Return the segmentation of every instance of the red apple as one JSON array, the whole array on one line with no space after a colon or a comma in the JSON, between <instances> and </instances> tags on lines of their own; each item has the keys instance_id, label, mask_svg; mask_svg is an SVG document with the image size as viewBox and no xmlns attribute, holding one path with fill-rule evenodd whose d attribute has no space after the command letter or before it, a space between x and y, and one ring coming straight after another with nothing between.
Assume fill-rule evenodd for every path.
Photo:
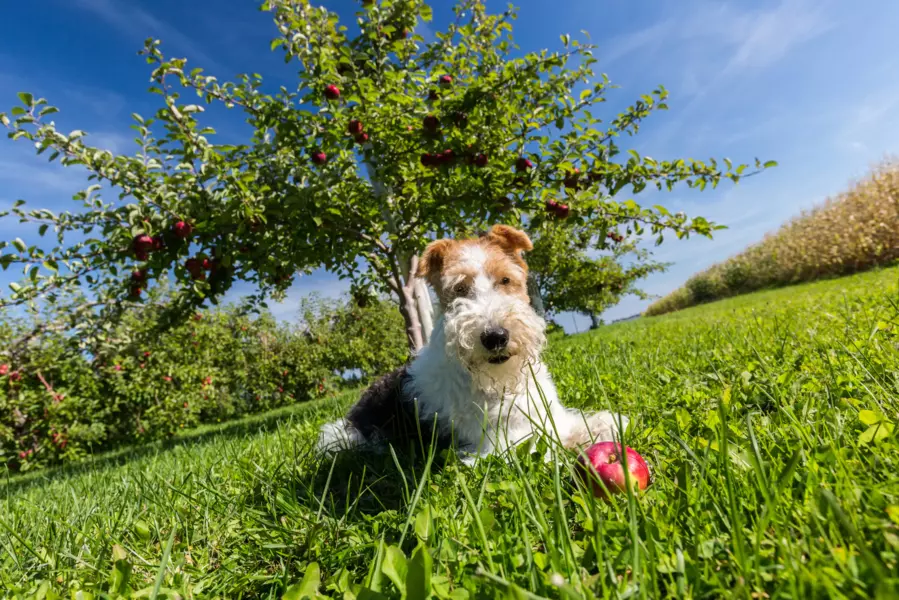
<instances>
[{"instance_id":1,"label":"red apple","mask_svg":"<svg viewBox=\"0 0 899 600\"><path fill-rule=\"evenodd\" d=\"M576 188L579 182L580 172L578 168L572 170L574 171L569 172L565 178L563 182L566 188Z\"/></svg>"},{"instance_id":2,"label":"red apple","mask_svg":"<svg viewBox=\"0 0 899 600\"><path fill-rule=\"evenodd\" d=\"M131 286L129 292L131 297L137 299L135 298L139 298L142 292L142 288L139 284L135 284Z\"/></svg>"},{"instance_id":3,"label":"red apple","mask_svg":"<svg viewBox=\"0 0 899 600\"><path fill-rule=\"evenodd\" d=\"M8 374L10 368L9 364L0 364L0 376L4 376Z\"/></svg>"},{"instance_id":4,"label":"red apple","mask_svg":"<svg viewBox=\"0 0 899 600\"><path fill-rule=\"evenodd\" d=\"M483 153L479 153L473 157L472 162L475 166L480 167L486 167L489 161L487 155Z\"/></svg>"},{"instance_id":5,"label":"red apple","mask_svg":"<svg viewBox=\"0 0 899 600\"><path fill-rule=\"evenodd\" d=\"M554 199L550 199L546 201L545 206L546 210L554 214L558 211L558 202Z\"/></svg>"},{"instance_id":6,"label":"red apple","mask_svg":"<svg viewBox=\"0 0 899 600\"><path fill-rule=\"evenodd\" d=\"M327 99L332 100L337 100L340 96L340 89L335 85L331 84L326 86L324 90L324 94Z\"/></svg>"},{"instance_id":7,"label":"red apple","mask_svg":"<svg viewBox=\"0 0 899 600\"><path fill-rule=\"evenodd\" d=\"M153 245L152 249L156 252L165 248L165 243L163 238L161 235L153 236L152 241Z\"/></svg>"},{"instance_id":8,"label":"red apple","mask_svg":"<svg viewBox=\"0 0 899 600\"><path fill-rule=\"evenodd\" d=\"M428 93L428 100L431 101L435 101L439 99L439 95L437 90L433 89L430 89Z\"/></svg>"},{"instance_id":9,"label":"red apple","mask_svg":"<svg viewBox=\"0 0 899 600\"><path fill-rule=\"evenodd\" d=\"M527 171L533 167L533 163L528 159L524 157L520 157L516 162L516 170L520 172Z\"/></svg>"},{"instance_id":10,"label":"red apple","mask_svg":"<svg viewBox=\"0 0 899 600\"><path fill-rule=\"evenodd\" d=\"M435 166L435 159L433 155L429 153L425 153L421 155L420 160L421 164L426 167L430 167Z\"/></svg>"},{"instance_id":11,"label":"red apple","mask_svg":"<svg viewBox=\"0 0 899 600\"><path fill-rule=\"evenodd\" d=\"M439 76L439 83L444 86L448 86L452 84L453 80L452 76L447 74L446 74Z\"/></svg>"},{"instance_id":12,"label":"red apple","mask_svg":"<svg viewBox=\"0 0 899 600\"><path fill-rule=\"evenodd\" d=\"M361 145L366 143L368 142L370 138L368 133L363 132L355 136L355 142Z\"/></svg>"},{"instance_id":13,"label":"red apple","mask_svg":"<svg viewBox=\"0 0 899 600\"><path fill-rule=\"evenodd\" d=\"M152 250L154 245L153 240L148 234L139 234L133 239L132 246L136 256L142 260L144 260L148 253Z\"/></svg>"},{"instance_id":14,"label":"red apple","mask_svg":"<svg viewBox=\"0 0 899 600\"><path fill-rule=\"evenodd\" d=\"M191 235L193 230L193 226L189 223L184 221L179 221L174 224L173 229L174 234L178 237L182 239L187 239Z\"/></svg>"},{"instance_id":15,"label":"red apple","mask_svg":"<svg viewBox=\"0 0 899 600\"><path fill-rule=\"evenodd\" d=\"M131 275L131 280L135 283L142 283L146 281L147 275L146 271L138 269L133 271Z\"/></svg>"},{"instance_id":16,"label":"red apple","mask_svg":"<svg viewBox=\"0 0 899 600\"><path fill-rule=\"evenodd\" d=\"M556 216L561 219L566 219L569 215L570 210L568 204L557 204L555 211Z\"/></svg>"},{"instance_id":17,"label":"red apple","mask_svg":"<svg viewBox=\"0 0 899 600\"><path fill-rule=\"evenodd\" d=\"M438 161L443 164L450 163L455 159L455 152L451 149L446 149L438 155Z\"/></svg>"},{"instance_id":18,"label":"red apple","mask_svg":"<svg viewBox=\"0 0 899 600\"><path fill-rule=\"evenodd\" d=\"M423 118L422 124L425 130L432 133L437 131L440 125L439 119L433 115L429 115Z\"/></svg>"},{"instance_id":19,"label":"red apple","mask_svg":"<svg viewBox=\"0 0 899 600\"><path fill-rule=\"evenodd\" d=\"M21 373L18 371L12 371L9 375L10 382L11 381L16 382L21 380Z\"/></svg>"},{"instance_id":20,"label":"red apple","mask_svg":"<svg viewBox=\"0 0 899 600\"><path fill-rule=\"evenodd\" d=\"M599 442L590 447L578 457L578 470L581 477L592 489L594 496L608 500L611 495L625 492L627 488L627 481L622 463L621 445L615 442ZM645 490L651 482L651 476L650 470L644 459L633 449L626 447L625 451L631 489L635 492Z\"/></svg>"},{"instance_id":21,"label":"red apple","mask_svg":"<svg viewBox=\"0 0 899 600\"><path fill-rule=\"evenodd\" d=\"M327 155L322 151L316 151L311 155L311 159L314 165L324 165L327 161Z\"/></svg>"},{"instance_id":22,"label":"red apple","mask_svg":"<svg viewBox=\"0 0 899 600\"><path fill-rule=\"evenodd\" d=\"M348 127L348 132L352 135L357 135L362 133L363 129L363 125L361 121L356 119L354 119L349 122Z\"/></svg>"},{"instance_id":23,"label":"red apple","mask_svg":"<svg viewBox=\"0 0 899 600\"><path fill-rule=\"evenodd\" d=\"M203 279L205 276L203 272L203 264L199 259L195 258L190 258L184 263L185 268L190 274L193 280Z\"/></svg>"}]
</instances>

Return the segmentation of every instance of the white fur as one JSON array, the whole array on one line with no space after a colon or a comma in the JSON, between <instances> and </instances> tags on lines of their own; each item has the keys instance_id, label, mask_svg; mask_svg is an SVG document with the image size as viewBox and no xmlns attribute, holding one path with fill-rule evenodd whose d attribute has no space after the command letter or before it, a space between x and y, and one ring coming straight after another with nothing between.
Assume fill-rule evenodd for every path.
<instances>
[{"instance_id":1,"label":"white fur","mask_svg":"<svg viewBox=\"0 0 899 600\"><path fill-rule=\"evenodd\" d=\"M605 411L587 415L563 406L547 369L540 357L545 344L545 323L523 299L500 291L483 267L487 257L483 249L474 245L466 249L462 261L478 270L468 296L454 300L435 323L430 343L416 355L409 368L410 381L404 391L419 402L419 419L425 422L436 422L442 433L453 435L459 450L469 455L467 462L472 462L476 457L500 452L544 434L569 447L592 441L610 441L619 437L618 428L627 426L628 419ZM318 447L324 450L361 444L366 441L342 420L323 427ZM509 333L508 347L498 352L488 352L481 343L481 334L489 327L504 327ZM510 356L505 363L493 364L487 360L498 355Z\"/></svg>"},{"instance_id":2,"label":"white fur","mask_svg":"<svg viewBox=\"0 0 899 600\"><path fill-rule=\"evenodd\" d=\"M360 446L367 442L364 436L343 419L338 420L322 426L317 444L317 448L321 451L326 452L336 452Z\"/></svg>"}]
</instances>

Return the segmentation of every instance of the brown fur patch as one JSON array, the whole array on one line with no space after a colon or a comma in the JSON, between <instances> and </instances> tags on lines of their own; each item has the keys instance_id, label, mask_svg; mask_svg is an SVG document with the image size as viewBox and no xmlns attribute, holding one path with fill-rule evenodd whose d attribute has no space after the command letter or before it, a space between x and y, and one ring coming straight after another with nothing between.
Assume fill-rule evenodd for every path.
<instances>
[{"instance_id":1,"label":"brown fur patch","mask_svg":"<svg viewBox=\"0 0 899 600\"><path fill-rule=\"evenodd\" d=\"M425 278L438 295L442 304L446 305L462 292L455 290L456 285L463 291L466 285L470 285L482 267L490 276L498 290L528 301L526 281L527 275L527 266L521 254L522 250L529 250L533 247L525 232L503 225L495 225L485 237L461 240L444 239L435 241L427 246L418 264L416 276ZM466 260L466 254L474 246L480 246L486 256L483 266L475 266ZM445 281L454 282L445 289ZM509 279L508 283L503 284L504 277Z\"/></svg>"}]
</instances>

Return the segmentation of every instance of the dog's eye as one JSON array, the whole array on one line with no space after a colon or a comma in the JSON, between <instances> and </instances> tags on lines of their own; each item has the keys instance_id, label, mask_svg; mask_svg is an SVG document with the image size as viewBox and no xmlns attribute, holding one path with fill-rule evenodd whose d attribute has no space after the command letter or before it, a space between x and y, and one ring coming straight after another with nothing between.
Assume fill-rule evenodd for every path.
<instances>
[{"instance_id":1,"label":"dog's eye","mask_svg":"<svg viewBox=\"0 0 899 600\"><path fill-rule=\"evenodd\" d=\"M512 282L511 281L509 277L503 277L501 280L501 285L508 285Z\"/></svg>"}]
</instances>

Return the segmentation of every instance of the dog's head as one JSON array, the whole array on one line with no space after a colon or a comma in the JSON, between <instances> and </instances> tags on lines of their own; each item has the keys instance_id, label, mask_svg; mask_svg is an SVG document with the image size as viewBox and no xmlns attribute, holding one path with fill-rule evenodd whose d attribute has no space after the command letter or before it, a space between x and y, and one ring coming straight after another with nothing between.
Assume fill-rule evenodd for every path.
<instances>
[{"instance_id":1,"label":"dog's head","mask_svg":"<svg viewBox=\"0 0 899 600\"><path fill-rule=\"evenodd\" d=\"M479 238L462 240L442 239L431 243L424 252L418 264L417 275L426 279L436 292L443 310L447 349L455 354L469 369L487 374L496 379L506 380L521 372L529 362L537 358L545 342L545 322L533 311L527 289L527 266L521 253L533 247L525 232L503 225L496 225L486 235Z\"/></svg>"}]
</instances>

